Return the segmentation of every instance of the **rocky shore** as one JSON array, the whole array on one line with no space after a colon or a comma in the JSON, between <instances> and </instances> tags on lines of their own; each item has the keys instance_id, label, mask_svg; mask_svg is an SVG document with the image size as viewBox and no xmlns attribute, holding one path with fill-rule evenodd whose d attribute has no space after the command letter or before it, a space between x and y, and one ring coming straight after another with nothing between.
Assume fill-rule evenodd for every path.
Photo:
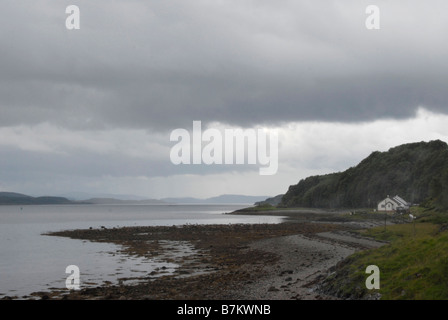
<instances>
[{"instance_id":1,"label":"rocky shore","mask_svg":"<svg viewBox=\"0 0 448 320\"><path fill-rule=\"evenodd\" d=\"M330 268L357 250L380 246L382 243L360 237L350 231L381 223L373 220L348 221L339 214L331 213L297 211L288 213L289 219L279 224L253 224L154 226L129 227L106 229L71 230L51 233L46 235L118 244L127 255L144 257L148 259L162 258L168 263L179 265L173 273L167 273L163 267L156 271L152 271L130 284L125 279L121 279L119 284L108 284L76 290L55 290L51 292L34 292L32 298L51 299L74 299L78 300L91 299L103 300L126 299L138 300L145 299L153 300L182 299L214 300L219 299L335 299L318 292L318 284L328 273Z\"/></svg>"}]
</instances>

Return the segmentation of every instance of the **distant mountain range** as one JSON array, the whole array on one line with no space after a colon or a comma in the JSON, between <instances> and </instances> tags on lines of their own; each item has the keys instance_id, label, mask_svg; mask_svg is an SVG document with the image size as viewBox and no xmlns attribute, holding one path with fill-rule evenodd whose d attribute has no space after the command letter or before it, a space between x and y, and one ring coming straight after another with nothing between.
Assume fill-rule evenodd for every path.
<instances>
[{"instance_id":1,"label":"distant mountain range","mask_svg":"<svg viewBox=\"0 0 448 320\"><path fill-rule=\"evenodd\" d=\"M81 202L89 204L138 204L143 205L162 204L166 204L166 202L159 200L152 199L140 200L126 200L111 198L89 198L91 199L82 200Z\"/></svg>"},{"instance_id":2,"label":"distant mountain range","mask_svg":"<svg viewBox=\"0 0 448 320\"><path fill-rule=\"evenodd\" d=\"M188 197L184 198L143 199L136 196L122 195L112 195L118 198L110 197L101 197L79 198L81 194L88 197L88 193L77 193L78 195L76 199L60 196L45 196L35 197L23 194L12 192L0 192L0 205L25 205L40 204L44 205L55 204L135 204L146 205L155 204L252 204L256 202L266 200L267 196L226 195L202 199Z\"/></svg>"},{"instance_id":3,"label":"distant mountain range","mask_svg":"<svg viewBox=\"0 0 448 320\"><path fill-rule=\"evenodd\" d=\"M73 202L64 197L47 196L35 197L30 196L18 193L10 192L0 192L0 205L20 205L39 204L43 205L44 204L69 204Z\"/></svg>"},{"instance_id":4,"label":"distant mountain range","mask_svg":"<svg viewBox=\"0 0 448 320\"><path fill-rule=\"evenodd\" d=\"M70 200L75 201L83 201L87 199L106 199L127 200L147 200L147 197L140 196L136 195L126 194L122 194L100 193L93 193L89 192L75 191L76 192L71 192L60 194L55 195L57 196L64 197Z\"/></svg>"}]
</instances>

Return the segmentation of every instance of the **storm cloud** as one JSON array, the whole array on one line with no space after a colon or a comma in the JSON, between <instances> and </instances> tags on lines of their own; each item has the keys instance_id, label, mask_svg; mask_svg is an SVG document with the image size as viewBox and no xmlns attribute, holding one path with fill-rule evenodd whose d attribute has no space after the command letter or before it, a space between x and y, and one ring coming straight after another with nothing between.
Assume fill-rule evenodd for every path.
<instances>
[{"instance_id":1,"label":"storm cloud","mask_svg":"<svg viewBox=\"0 0 448 320\"><path fill-rule=\"evenodd\" d=\"M412 141L406 121L419 121L418 126L428 131L425 118L443 118L448 112L448 35L447 2L442 0L394 2L354 0L342 1L244 0L173 0L165 1L111 0L79 1L27 0L0 2L0 144L1 166L0 189L37 193L44 180L48 185L48 193L64 190L103 190L132 193L136 189L148 194L171 195L171 190L189 191L209 178L209 184L195 190L203 196L218 185L215 195L230 189L229 183L241 186L257 186L256 192L275 195L292 183L308 174L341 170L353 164L371 151ZM169 159L169 132L177 128L191 128L193 120L201 120L204 126L253 128L263 126L277 129L284 133L280 142L280 164L278 177L264 178L270 183L261 183L254 167L173 166ZM381 27L378 31L365 28L366 7L372 3L380 8ZM67 30L65 8L72 3L80 7L80 30ZM355 140L359 132L376 132L369 126L376 124L383 134L364 146ZM446 138L445 130L438 129L412 139ZM396 127L397 131L379 125L385 123ZM333 145L321 144L330 137ZM304 128L314 130L311 136ZM259 189L264 185L272 189Z\"/></svg>"},{"instance_id":2,"label":"storm cloud","mask_svg":"<svg viewBox=\"0 0 448 320\"><path fill-rule=\"evenodd\" d=\"M244 126L266 123L313 120L352 122L388 118L412 117L420 105L433 111L446 112L448 69L447 20L445 16L447 5L444 1L393 3L381 0L376 3L381 10L381 30L366 30L365 25L367 1L328 1L319 4L314 1L97 1L77 1L81 14L81 29L73 31L65 29L65 1L38 1L2 2L0 80L1 125L26 123L31 124L47 121L75 128L127 127L169 130L199 120L206 122L216 121Z\"/></svg>"}]
</instances>

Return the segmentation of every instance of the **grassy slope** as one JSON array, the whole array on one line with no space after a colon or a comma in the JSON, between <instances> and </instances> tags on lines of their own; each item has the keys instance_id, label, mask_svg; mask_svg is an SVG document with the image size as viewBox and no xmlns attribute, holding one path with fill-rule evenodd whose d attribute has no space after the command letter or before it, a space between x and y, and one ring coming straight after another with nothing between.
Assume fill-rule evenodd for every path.
<instances>
[{"instance_id":1,"label":"grassy slope","mask_svg":"<svg viewBox=\"0 0 448 320\"><path fill-rule=\"evenodd\" d=\"M414 223L410 223L370 229L365 231L365 235L378 239L390 241L388 245L378 248L357 253L345 260L337 271L331 278L331 286L333 291L346 298L364 298L369 294L377 292L381 294L381 298L386 300L401 299L419 300L434 299L448 299L448 232L441 223L448 221L447 215L434 212L423 211L419 209L413 213L421 217ZM377 265L380 270L380 290L366 290L365 281L369 275L364 272L368 265Z\"/></svg>"}]
</instances>

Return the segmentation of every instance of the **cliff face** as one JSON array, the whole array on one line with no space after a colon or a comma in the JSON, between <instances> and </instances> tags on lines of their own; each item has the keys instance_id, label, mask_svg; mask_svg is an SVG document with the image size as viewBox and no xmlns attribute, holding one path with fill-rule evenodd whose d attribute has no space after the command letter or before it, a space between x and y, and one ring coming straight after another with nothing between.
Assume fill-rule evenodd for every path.
<instances>
[{"instance_id":1,"label":"cliff face","mask_svg":"<svg viewBox=\"0 0 448 320\"><path fill-rule=\"evenodd\" d=\"M385 152L374 152L356 166L350 168L345 171L326 175L312 176L302 180L298 184L290 186L279 206L288 207L352 208L357 207L375 207L377 203L388 195L399 195L411 203L419 203L431 197L433 198L438 207L448 207L448 184L448 144L439 140L427 142L411 143L392 148Z\"/></svg>"}]
</instances>

